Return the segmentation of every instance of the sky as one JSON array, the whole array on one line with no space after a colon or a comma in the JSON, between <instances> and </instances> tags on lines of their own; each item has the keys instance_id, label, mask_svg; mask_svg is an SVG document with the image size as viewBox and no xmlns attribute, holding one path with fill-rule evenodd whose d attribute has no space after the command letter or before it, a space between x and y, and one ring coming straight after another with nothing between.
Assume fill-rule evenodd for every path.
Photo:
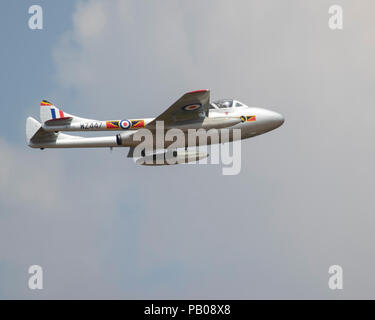
<instances>
[{"instance_id":1,"label":"sky","mask_svg":"<svg viewBox=\"0 0 375 320\"><path fill-rule=\"evenodd\" d=\"M1 45L0 102L3 119L0 133L0 299L9 299L373 299L375 290L374 225L374 152L373 138L375 55L374 1L278 0L136 1L8 1L3 3L0 33ZM39 117L39 103L43 98L51 101L68 113L95 119L155 117L186 92L204 88L211 89L211 99L235 98L251 106L264 107L283 114L286 120L283 126L267 134L243 141L241 173L234 176L224 176L220 165L188 165L157 167L138 166L126 157L127 149L34 150L26 146L25 123L27 116ZM344 15L344 30L330 30L328 7L334 4L342 5ZM43 30L28 29L28 7L38 3L43 9ZM332 264L343 267L344 290L330 290L328 269ZM43 290L30 290L28 268L36 264L43 268Z\"/></svg>"}]
</instances>

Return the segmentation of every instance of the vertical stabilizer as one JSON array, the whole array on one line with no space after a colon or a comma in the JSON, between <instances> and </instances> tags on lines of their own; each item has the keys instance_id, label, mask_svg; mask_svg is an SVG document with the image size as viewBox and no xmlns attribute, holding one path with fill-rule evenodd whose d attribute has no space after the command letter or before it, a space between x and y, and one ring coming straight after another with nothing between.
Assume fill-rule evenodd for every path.
<instances>
[{"instance_id":1,"label":"vertical stabilizer","mask_svg":"<svg viewBox=\"0 0 375 320\"><path fill-rule=\"evenodd\" d=\"M42 100L40 104L40 119L42 123L43 123L50 120L65 119L72 117L72 115L65 113L50 102L46 100Z\"/></svg>"}]
</instances>

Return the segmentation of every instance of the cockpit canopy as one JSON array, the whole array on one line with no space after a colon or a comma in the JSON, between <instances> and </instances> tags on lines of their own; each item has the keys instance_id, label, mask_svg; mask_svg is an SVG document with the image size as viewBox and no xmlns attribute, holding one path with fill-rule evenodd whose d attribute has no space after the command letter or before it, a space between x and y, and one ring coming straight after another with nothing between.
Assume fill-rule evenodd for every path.
<instances>
[{"instance_id":1,"label":"cockpit canopy","mask_svg":"<svg viewBox=\"0 0 375 320\"><path fill-rule=\"evenodd\" d=\"M208 109L227 109L235 107L247 107L247 106L240 102L235 100L229 99L220 99L222 100L217 100L210 103L210 108Z\"/></svg>"}]
</instances>

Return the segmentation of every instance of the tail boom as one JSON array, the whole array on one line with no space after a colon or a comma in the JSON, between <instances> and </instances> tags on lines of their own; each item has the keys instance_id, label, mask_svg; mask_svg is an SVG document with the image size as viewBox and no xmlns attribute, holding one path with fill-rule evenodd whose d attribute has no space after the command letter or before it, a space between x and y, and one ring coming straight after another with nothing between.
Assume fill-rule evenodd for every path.
<instances>
[{"instance_id":1,"label":"tail boom","mask_svg":"<svg viewBox=\"0 0 375 320\"><path fill-rule=\"evenodd\" d=\"M40 149L49 148L88 148L111 147L116 147L120 146L118 143L118 138L115 136L99 137L92 137L88 138L70 135L59 132L54 132L46 131L38 121L31 117L28 117L26 123L26 139L29 146L33 148L42 148Z\"/></svg>"},{"instance_id":2,"label":"tail boom","mask_svg":"<svg viewBox=\"0 0 375 320\"><path fill-rule=\"evenodd\" d=\"M38 141L29 143L29 146L33 148L94 148L106 148L119 147L116 140L116 136L102 137L93 137L91 138L79 137L58 133L55 141Z\"/></svg>"}]
</instances>

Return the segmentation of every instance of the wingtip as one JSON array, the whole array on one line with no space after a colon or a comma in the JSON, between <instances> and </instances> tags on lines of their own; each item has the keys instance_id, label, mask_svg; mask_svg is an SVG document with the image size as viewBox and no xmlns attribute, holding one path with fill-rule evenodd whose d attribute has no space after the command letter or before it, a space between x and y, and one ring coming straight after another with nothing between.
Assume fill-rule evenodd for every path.
<instances>
[{"instance_id":1,"label":"wingtip","mask_svg":"<svg viewBox=\"0 0 375 320\"><path fill-rule=\"evenodd\" d=\"M198 93L203 92L201 93L206 92L208 92L210 90L206 89L201 89L199 90L192 91L187 93L189 94Z\"/></svg>"}]
</instances>

